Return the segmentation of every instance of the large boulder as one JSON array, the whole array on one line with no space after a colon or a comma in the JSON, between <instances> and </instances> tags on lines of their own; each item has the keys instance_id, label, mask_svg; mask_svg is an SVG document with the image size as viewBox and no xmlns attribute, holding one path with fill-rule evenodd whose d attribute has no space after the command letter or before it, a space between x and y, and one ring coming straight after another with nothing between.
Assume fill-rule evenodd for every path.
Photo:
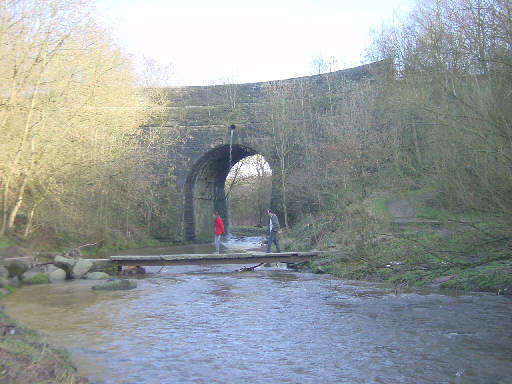
<instances>
[{"instance_id":1,"label":"large boulder","mask_svg":"<svg viewBox=\"0 0 512 384\"><path fill-rule=\"evenodd\" d=\"M132 280L123 279L119 280L120 279L115 279L93 286L92 289L95 290L104 290L108 291L121 290L128 290L136 288L137 286L136 282Z\"/></svg>"},{"instance_id":2,"label":"large boulder","mask_svg":"<svg viewBox=\"0 0 512 384\"><path fill-rule=\"evenodd\" d=\"M9 273L7 269L2 265L0 265L0 278L7 278L9 275Z\"/></svg>"},{"instance_id":3,"label":"large boulder","mask_svg":"<svg viewBox=\"0 0 512 384\"><path fill-rule=\"evenodd\" d=\"M21 277L29 268L29 264L24 261L25 260L16 259L14 260L9 260L5 261L5 267L8 271L8 276L11 277L17 277L21 278Z\"/></svg>"},{"instance_id":4,"label":"large boulder","mask_svg":"<svg viewBox=\"0 0 512 384\"><path fill-rule=\"evenodd\" d=\"M21 282L25 285L46 284L50 284L50 280L47 274L43 272L42 272L26 277Z\"/></svg>"},{"instance_id":5,"label":"large boulder","mask_svg":"<svg viewBox=\"0 0 512 384\"><path fill-rule=\"evenodd\" d=\"M49 277L48 276L45 270L44 266L36 266L31 268L24 273L22 277L22 283L25 284L46 284L50 283Z\"/></svg>"},{"instance_id":6,"label":"large boulder","mask_svg":"<svg viewBox=\"0 0 512 384\"><path fill-rule=\"evenodd\" d=\"M72 278L72 274L73 268L76 262L76 260L72 258L59 255L55 257L54 261L54 265L59 268L64 270L65 271L68 278Z\"/></svg>"},{"instance_id":7,"label":"large boulder","mask_svg":"<svg viewBox=\"0 0 512 384\"><path fill-rule=\"evenodd\" d=\"M50 281L53 282L62 281L66 280L67 276L66 272L63 270L59 268L55 268L57 269L55 270L49 274Z\"/></svg>"},{"instance_id":8,"label":"large boulder","mask_svg":"<svg viewBox=\"0 0 512 384\"><path fill-rule=\"evenodd\" d=\"M67 280L66 279L66 271L62 269L50 264L45 267L45 271L47 274L49 278L50 282L54 282Z\"/></svg>"},{"instance_id":9,"label":"large boulder","mask_svg":"<svg viewBox=\"0 0 512 384\"><path fill-rule=\"evenodd\" d=\"M93 265L93 264L90 260L84 259L78 259L72 270L72 277L78 279L82 277L89 272L89 271Z\"/></svg>"},{"instance_id":10,"label":"large boulder","mask_svg":"<svg viewBox=\"0 0 512 384\"><path fill-rule=\"evenodd\" d=\"M22 278L22 280L29 279L36 275L46 272L44 267L42 266L34 266L23 273Z\"/></svg>"}]
</instances>

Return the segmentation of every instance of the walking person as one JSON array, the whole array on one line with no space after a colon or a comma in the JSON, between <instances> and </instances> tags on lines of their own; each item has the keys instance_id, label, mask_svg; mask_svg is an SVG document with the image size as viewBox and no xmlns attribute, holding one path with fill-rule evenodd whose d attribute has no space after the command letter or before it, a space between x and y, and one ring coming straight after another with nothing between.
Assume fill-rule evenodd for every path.
<instances>
[{"instance_id":1,"label":"walking person","mask_svg":"<svg viewBox=\"0 0 512 384\"><path fill-rule=\"evenodd\" d=\"M214 212L214 219L215 233L214 242L216 250L216 254L220 252L220 241L221 237L225 232L224 226L223 222L218 213L219 212Z\"/></svg>"},{"instance_id":2,"label":"walking person","mask_svg":"<svg viewBox=\"0 0 512 384\"><path fill-rule=\"evenodd\" d=\"M270 253L272 242L276 245L277 253L281 253L278 241L278 234L281 233L280 224L279 226L279 221L276 214L270 209L268 209L269 221L268 230L269 228L269 235L266 252Z\"/></svg>"}]
</instances>

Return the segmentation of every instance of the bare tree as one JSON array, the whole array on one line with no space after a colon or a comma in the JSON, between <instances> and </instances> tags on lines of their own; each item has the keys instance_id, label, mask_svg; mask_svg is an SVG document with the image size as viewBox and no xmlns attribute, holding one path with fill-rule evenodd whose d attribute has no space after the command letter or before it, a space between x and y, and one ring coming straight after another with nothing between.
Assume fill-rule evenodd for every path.
<instances>
[{"instance_id":1,"label":"bare tree","mask_svg":"<svg viewBox=\"0 0 512 384\"><path fill-rule=\"evenodd\" d=\"M27 236L42 223L57 228L80 232L73 222L94 214L88 221L106 228L118 214L125 219L123 197L135 192L136 188L128 188L125 183L134 169L130 156L138 147L136 139L141 126L152 114L151 101L135 87L135 80L128 61L113 45L104 31L95 24L84 1L60 0L26 1L2 0L0 4L0 40L10 44L0 44L0 132L3 138L0 143L1 235L13 230L20 215L26 224L23 233Z\"/></svg>"}]
</instances>

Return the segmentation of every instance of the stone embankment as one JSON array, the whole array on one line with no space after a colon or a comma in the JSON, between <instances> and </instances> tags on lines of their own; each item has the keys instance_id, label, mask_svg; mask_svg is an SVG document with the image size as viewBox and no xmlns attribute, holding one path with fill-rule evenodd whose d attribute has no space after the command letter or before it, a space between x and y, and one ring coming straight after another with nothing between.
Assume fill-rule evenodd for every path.
<instances>
[{"instance_id":1,"label":"stone embankment","mask_svg":"<svg viewBox=\"0 0 512 384\"><path fill-rule=\"evenodd\" d=\"M57 255L46 253L41 253L34 256L17 256L4 258L0 258L0 296L8 294L11 288L16 288L22 285L39 284L44 284L68 280L79 279L100 280L119 280L112 277L119 273L113 264L106 260L96 260L83 258L79 249L74 249L63 254ZM136 282L114 284L109 281L108 288L103 289L130 289L136 287ZM100 284L93 289L102 289ZM143 269L138 269L137 273L143 272Z\"/></svg>"}]
</instances>

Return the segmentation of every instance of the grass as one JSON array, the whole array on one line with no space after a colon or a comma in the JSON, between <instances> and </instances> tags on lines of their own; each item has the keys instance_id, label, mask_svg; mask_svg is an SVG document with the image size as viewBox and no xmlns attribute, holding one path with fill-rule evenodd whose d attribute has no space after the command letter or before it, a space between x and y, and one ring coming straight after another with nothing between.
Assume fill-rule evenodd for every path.
<instances>
[{"instance_id":1,"label":"grass","mask_svg":"<svg viewBox=\"0 0 512 384\"><path fill-rule=\"evenodd\" d=\"M451 279L441 284L443 288L454 289L462 291L487 291L499 293L511 293L512 285L512 265L510 261L506 262L494 262L474 268L469 268L462 270Z\"/></svg>"},{"instance_id":2,"label":"grass","mask_svg":"<svg viewBox=\"0 0 512 384\"><path fill-rule=\"evenodd\" d=\"M384 198L377 198L373 200L371 200L369 205L371 210L377 214L387 216L387 209L388 199Z\"/></svg>"},{"instance_id":3,"label":"grass","mask_svg":"<svg viewBox=\"0 0 512 384\"><path fill-rule=\"evenodd\" d=\"M15 244L15 243L9 239L4 238L0 238L0 249L2 249L12 246L16 245Z\"/></svg>"},{"instance_id":4,"label":"grass","mask_svg":"<svg viewBox=\"0 0 512 384\"><path fill-rule=\"evenodd\" d=\"M371 251L375 257L371 258L368 250L360 262L359 275L362 273L380 280L387 281L395 285L404 285L417 287L430 284L439 277L446 277L450 279L440 287L465 291L511 292L512 287L512 273L511 256L507 254L508 250L498 245L493 247L481 245L474 233L463 232L448 238L432 233L422 233L410 238L394 238L380 245ZM353 272L348 274L352 278L357 277Z\"/></svg>"},{"instance_id":5,"label":"grass","mask_svg":"<svg viewBox=\"0 0 512 384\"><path fill-rule=\"evenodd\" d=\"M262 236L266 235L266 227L243 226L231 226L230 230L232 235L237 236Z\"/></svg>"},{"instance_id":6,"label":"grass","mask_svg":"<svg viewBox=\"0 0 512 384\"><path fill-rule=\"evenodd\" d=\"M464 214L435 207L439 204L429 195L430 201L415 198L416 216L438 219L436 223L419 226L413 222L401 228L391 226L388 220L386 207L389 201L394 201L393 196L379 197L355 203L345 208L342 213L326 213L322 216L307 217L288 232L282 242L287 247L298 250L315 248L330 250L333 244L337 247L329 256L307 266L312 272L329 273L344 278L387 282L395 286L419 287L432 285L462 291L483 291L512 294L512 257L510 235L507 225L496 218ZM408 196L416 196L418 192L409 192Z\"/></svg>"}]
</instances>

